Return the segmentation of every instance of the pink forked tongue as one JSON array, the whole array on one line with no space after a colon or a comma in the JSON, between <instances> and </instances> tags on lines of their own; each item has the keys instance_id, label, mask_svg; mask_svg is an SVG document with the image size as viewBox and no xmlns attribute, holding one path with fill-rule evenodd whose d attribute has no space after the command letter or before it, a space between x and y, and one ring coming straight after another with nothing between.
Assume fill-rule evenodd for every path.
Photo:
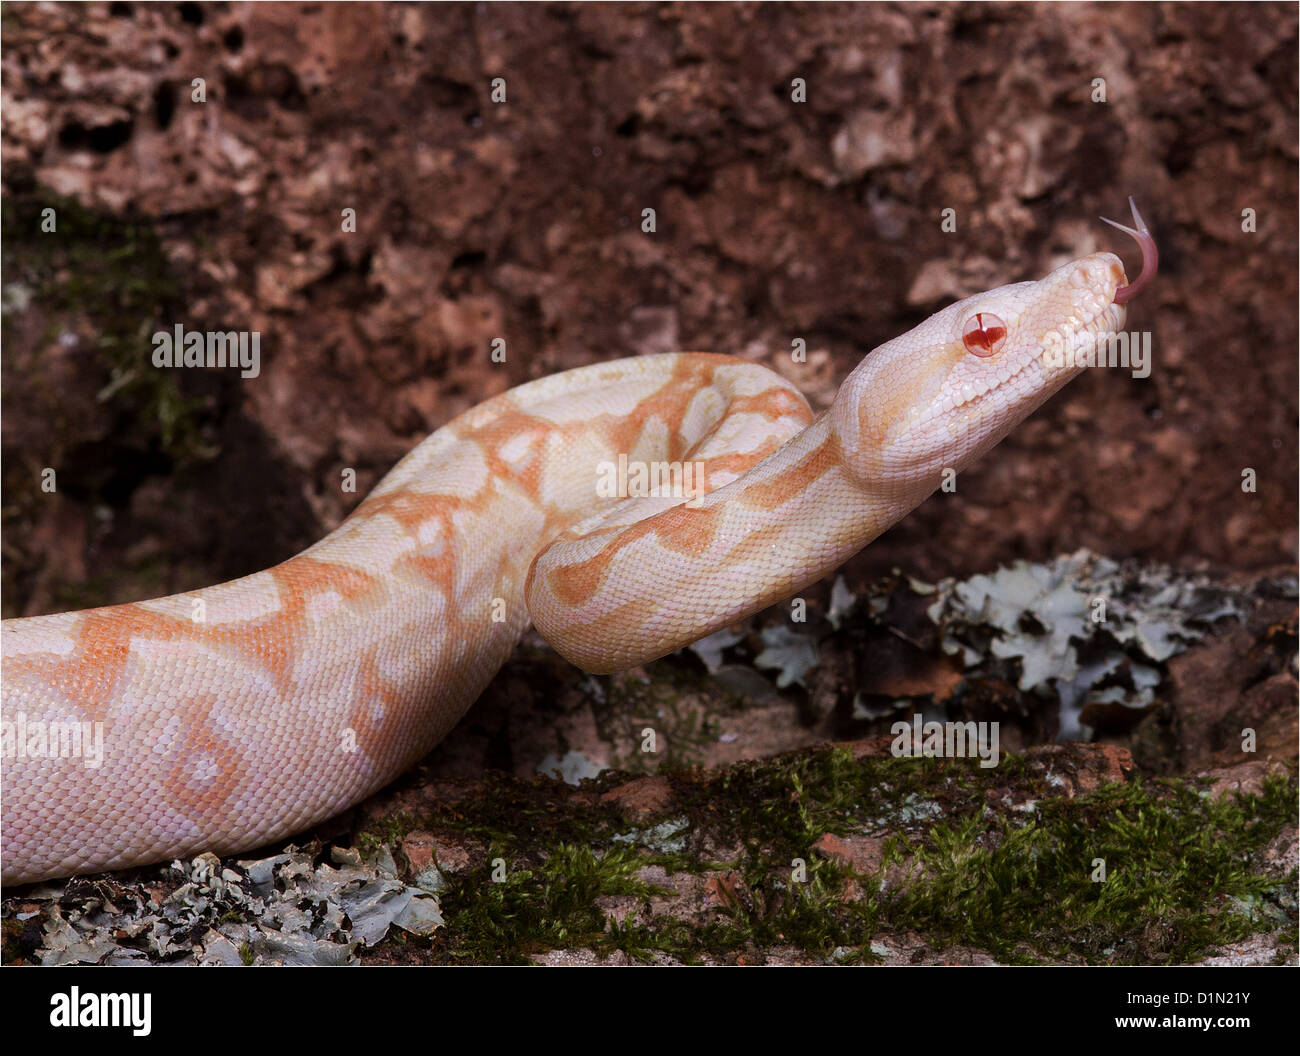
<instances>
[{"instance_id":1,"label":"pink forked tongue","mask_svg":"<svg viewBox=\"0 0 1300 1056\"><path fill-rule=\"evenodd\" d=\"M1129 201L1136 227L1135 229L1102 217L1104 222L1128 234L1138 242L1142 252L1142 266L1140 274L1135 281L1120 287L1115 292L1114 301L1122 305L1140 294L1156 275L1158 267L1158 250L1154 240L1139 212L1131 195Z\"/></svg>"}]
</instances>

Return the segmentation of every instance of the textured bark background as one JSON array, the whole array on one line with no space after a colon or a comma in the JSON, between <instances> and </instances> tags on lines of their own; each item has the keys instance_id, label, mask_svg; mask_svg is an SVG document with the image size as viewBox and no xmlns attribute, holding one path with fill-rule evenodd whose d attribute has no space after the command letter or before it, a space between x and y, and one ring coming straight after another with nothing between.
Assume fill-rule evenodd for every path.
<instances>
[{"instance_id":1,"label":"textured bark background","mask_svg":"<svg viewBox=\"0 0 1300 1056\"><path fill-rule=\"evenodd\" d=\"M1154 369L1146 381L1115 370L1087 372L962 481L957 495L935 497L850 566L851 582L897 566L923 576L959 574L1078 548L1235 570L1292 561L1297 540L1296 10L1290 5L460 5L6 4L3 17L5 283L3 409L6 616L187 589L263 568L296 552L336 524L413 442L463 409L526 379L617 356L679 348L729 352L772 364L824 407L859 356L961 295L1040 275L1075 255L1111 248L1136 269L1134 247L1095 217L1126 218L1125 196L1134 194L1161 244L1161 278L1130 312L1130 326L1153 331ZM190 370L151 378L149 334L179 322L190 328L262 332L261 376ZM71 202L100 248L35 278L26 271L40 253L39 208ZM112 324L128 335L105 357L95 284L112 293ZM125 260L138 297L124 299L114 262ZM508 340L507 364L488 360L495 337ZM44 466L58 470L57 494L39 489ZM957 232L940 232L940 211L956 209ZM338 487L345 467L358 470L356 494ZM641 233L644 207L657 210L658 232ZM490 101L492 78L505 78L507 102ZM808 363L791 363L794 339L807 341ZM1258 492L1242 493L1243 469L1257 471ZM149 248L155 292L137 266ZM340 230L345 208L356 209L356 233ZM793 79L805 79L807 102L791 101ZM1093 79L1105 79L1106 103L1092 102ZM1255 210L1257 231L1242 232L1242 210Z\"/></svg>"},{"instance_id":2,"label":"textured bark background","mask_svg":"<svg viewBox=\"0 0 1300 1056\"><path fill-rule=\"evenodd\" d=\"M960 296L1041 275L1073 257L1108 248L1137 270L1136 248L1096 217L1125 219L1134 194L1161 247L1160 279L1131 307L1129 327L1152 332L1153 372L1086 371L945 495L935 496L847 567L851 587L882 581L890 607L822 635L809 679L780 691L756 670L759 634L742 639L752 659L708 672L690 655L596 683L544 650L522 648L459 727L430 757L370 801L308 833L312 858L380 834L412 883L435 858L461 885L445 898L449 923L430 943L388 943L368 960L498 960L501 913L480 950L468 910L490 852L452 823L500 833L513 868L551 869L563 844L625 849L623 829L688 814L706 869L673 873L674 901L650 908L651 921L757 920L752 938L707 949L736 963L824 961L831 932L798 941L763 902L793 853L876 872L881 823L843 833L839 808L815 842L755 836L756 858L722 873L737 834L804 798L808 783L748 778L742 761L887 729L859 700L1002 723L1003 751L1026 752L1030 768L989 771L996 810L1022 810L1008 790L1037 767L1051 776L1031 797L1048 805L1141 776L1206 774L1219 786L1259 791L1267 775L1295 770L1297 469L1297 8L1282 4L113 4L6 3L2 10L3 344L0 359L3 615L30 615L189 590L269 567L322 537L425 434L481 400L534 377L611 358L680 348L735 353L789 375L821 409L862 355ZM1083 547L1144 570L1161 561L1240 586L1241 614L1165 665L1153 707L1124 700L1098 719L1099 745L1053 746L1058 708L997 678L962 676L904 577L968 576L1020 558L1041 561ZM1056 961L1197 959L1221 944L1213 935L1184 948L1182 916L1084 935L1066 920ZM175 327L261 332L261 373L153 369L151 334ZM939 927L916 931L910 910L872 926L889 963L988 961L990 946L947 925L982 915L943 903ZM1232 964L1293 959L1295 830L1291 817L1248 868L1278 877L1277 918L1252 924L1252 947L1222 952ZM5 917L3 960L39 960L54 931L49 900ZM888 817L887 829L923 846L925 829L970 810L943 774L921 789L937 818ZM547 766L664 773L573 788L536 778ZM152 867L124 877L120 907L151 899L181 879ZM1229 894L1196 869L1179 870L1216 918ZM820 773L825 764L793 752L753 771ZM520 933L519 946L552 963L585 956ZM668 746L651 762L636 747L648 722ZM1241 750L1242 726L1259 730L1258 753ZM657 210L657 232L641 232L644 208ZM504 365L488 356L495 338L508 342ZM767 949L763 929L799 949ZM44 209L55 209L57 233L41 232ZM854 880L836 898L863 897Z\"/></svg>"}]
</instances>

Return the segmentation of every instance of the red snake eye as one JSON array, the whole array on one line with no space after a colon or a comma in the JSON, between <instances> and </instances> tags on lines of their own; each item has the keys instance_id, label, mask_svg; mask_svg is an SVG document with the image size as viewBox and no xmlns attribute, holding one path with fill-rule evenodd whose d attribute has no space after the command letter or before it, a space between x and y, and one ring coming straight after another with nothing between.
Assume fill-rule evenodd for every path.
<instances>
[{"instance_id":1,"label":"red snake eye","mask_svg":"<svg viewBox=\"0 0 1300 1056\"><path fill-rule=\"evenodd\" d=\"M977 313L965 322L962 337L966 351L982 358L991 357L1001 350L1005 344L1007 331L1006 324L998 317L990 313Z\"/></svg>"}]
</instances>

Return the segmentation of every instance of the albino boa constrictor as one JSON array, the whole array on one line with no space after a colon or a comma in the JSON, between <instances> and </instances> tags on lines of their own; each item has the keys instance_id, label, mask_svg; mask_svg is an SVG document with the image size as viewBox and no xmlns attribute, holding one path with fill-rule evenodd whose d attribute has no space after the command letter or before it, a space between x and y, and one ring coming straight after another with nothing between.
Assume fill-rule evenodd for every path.
<instances>
[{"instance_id":1,"label":"albino boa constrictor","mask_svg":"<svg viewBox=\"0 0 1300 1056\"><path fill-rule=\"evenodd\" d=\"M394 778L440 742L504 662L530 621L568 659L592 672L616 671L663 655L772 604L826 575L935 491L945 469L959 471L982 455L1083 367L1043 355L1123 328L1127 302L1155 275L1155 246L1134 208L1144 270L1132 285L1112 253L1087 255L1036 281L1015 283L955 303L868 355L844 382L828 412L815 419L794 387L766 368L722 355L671 353L588 366L522 385L459 416L413 449L336 530L296 557L263 572L187 595L3 622L3 883L13 884L213 852L240 852L294 834L356 803ZM601 499L596 484L622 456L632 463L702 463L705 495ZM86 732L80 758L70 756L69 735ZM94 766L93 741L102 734L102 755Z\"/></svg>"}]
</instances>

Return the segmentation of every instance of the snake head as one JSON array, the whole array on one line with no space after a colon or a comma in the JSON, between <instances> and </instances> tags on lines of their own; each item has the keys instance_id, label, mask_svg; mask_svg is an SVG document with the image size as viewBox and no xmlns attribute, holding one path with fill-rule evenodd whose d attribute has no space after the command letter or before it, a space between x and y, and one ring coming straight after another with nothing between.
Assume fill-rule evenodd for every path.
<instances>
[{"instance_id":1,"label":"snake head","mask_svg":"<svg viewBox=\"0 0 1300 1056\"><path fill-rule=\"evenodd\" d=\"M1155 245L1135 209L1139 231L1123 227L1143 245L1144 272L1129 284L1119 257L1104 251L1073 260L1039 280L1006 285L952 304L905 334L876 348L847 378L829 412L845 466L863 488L882 498L906 502L913 494L923 497L940 484L945 470L958 471L990 449L1090 362L1089 356L1104 355L1126 322L1126 304L1155 274Z\"/></svg>"}]
</instances>

